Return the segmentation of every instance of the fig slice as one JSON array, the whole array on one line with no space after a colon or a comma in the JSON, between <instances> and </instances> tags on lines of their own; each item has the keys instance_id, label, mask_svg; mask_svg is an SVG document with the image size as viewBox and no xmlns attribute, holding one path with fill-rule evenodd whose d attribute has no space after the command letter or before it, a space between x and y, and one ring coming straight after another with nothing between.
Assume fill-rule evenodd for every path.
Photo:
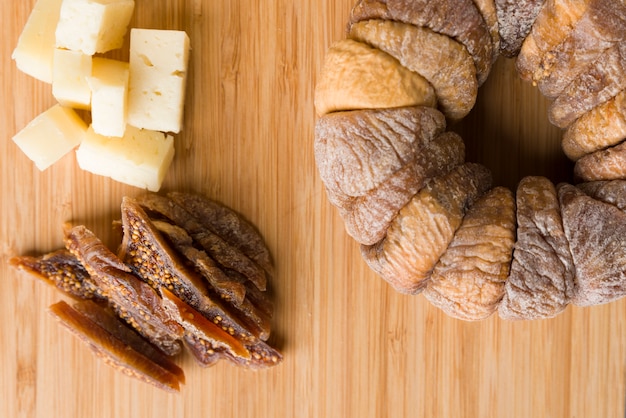
<instances>
[{"instance_id":1,"label":"fig slice","mask_svg":"<svg viewBox=\"0 0 626 418\"><path fill-rule=\"evenodd\" d=\"M179 299L166 289L162 289L163 305L174 318L186 329L186 342L193 341L196 348L191 350L198 361L204 365L211 365L219 358L225 358L238 365L248 368L261 368L273 366L282 361L282 356L279 352L262 341L250 342L241 341L237 337L234 329L226 326L221 318L216 318L212 321ZM206 348L201 350L198 345Z\"/></svg>"},{"instance_id":2,"label":"fig slice","mask_svg":"<svg viewBox=\"0 0 626 418\"><path fill-rule=\"evenodd\" d=\"M196 243L206 251L208 255L225 268L236 270L245 276L261 290L266 290L267 278L264 270L257 264L235 247L231 245L195 219L192 214L169 198L154 193L150 193L139 197L134 200L138 205L146 211L155 213L170 220L174 224L186 230ZM130 199L125 198L122 204L123 209Z\"/></svg>"},{"instance_id":3,"label":"fig slice","mask_svg":"<svg viewBox=\"0 0 626 418\"><path fill-rule=\"evenodd\" d=\"M99 324L75 309L65 302L61 301L49 306L50 314L82 341L99 357L108 364L127 375L138 379L170 392L179 392L181 381L178 374L172 372L144 354L138 351L123 340L110 332Z\"/></svg>"},{"instance_id":4,"label":"fig slice","mask_svg":"<svg viewBox=\"0 0 626 418\"><path fill-rule=\"evenodd\" d=\"M80 300L93 299L98 301L102 301L106 300L101 290L91 278L89 274L77 258L66 249L61 249L56 251L36 257L30 256L18 256L10 259L10 265L20 270L27 272L75 299Z\"/></svg>"},{"instance_id":5,"label":"fig slice","mask_svg":"<svg viewBox=\"0 0 626 418\"><path fill-rule=\"evenodd\" d=\"M193 269L188 268L178 255L162 237L150 218L137 202L129 198L124 198L122 205L122 221L124 228L124 237L119 256L141 277L160 292L165 288L169 290L179 298L212 320L218 316L222 318L246 340L268 339L270 331L269 318L265 317L258 309L253 312L242 310L222 299L209 291L201 275Z\"/></svg>"},{"instance_id":6,"label":"fig slice","mask_svg":"<svg viewBox=\"0 0 626 418\"><path fill-rule=\"evenodd\" d=\"M130 268L121 262L93 233L84 226L80 225L72 227L66 226L65 237L67 249L76 256L113 306L119 316L133 326L136 330L166 353L172 355L177 354L181 349L182 327L172 320L161 306L159 296L153 288L130 272Z\"/></svg>"}]
</instances>

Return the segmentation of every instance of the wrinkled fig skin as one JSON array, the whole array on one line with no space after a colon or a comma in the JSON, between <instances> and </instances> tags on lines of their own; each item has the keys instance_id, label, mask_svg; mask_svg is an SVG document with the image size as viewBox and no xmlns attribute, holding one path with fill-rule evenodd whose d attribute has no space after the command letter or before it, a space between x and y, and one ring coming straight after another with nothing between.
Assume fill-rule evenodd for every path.
<instances>
[{"instance_id":1,"label":"wrinkled fig skin","mask_svg":"<svg viewBox=\"0 0 626 418\"><path fill-rule=\"evenodd\" d=\"M601 201L615 206L624 212L626 212L626 180L615 180L611 181L600 181L578 184L577 187L589 196Z\"/></svg>"},{"instance_id":2,"label":"wrinkled fig skin","mask_svg":"<svg viewBox=\"0 0 626 418\"><path fill-rule=\"evenodd\" d=\"M49 311L63 326L80 339L100 358L106 363L119 370L125 374L170 392L180 392L181 380L179 374L157 363L149 357L131 347L128 342L111 333L87 316L76 310L66 303L62 301L50 306Z\"/></svg>"},{"instance_id":3,"label":"wrinkled fig skin","mask_svg":"<svg viewBox=\"0 0 626 418\"><path fill-rule=\"evenodd\" d=\"M510 274L505 287L505 294L499 308L500 318L514 320L529 320L551 318L562 312L570 302L574 288L574 266L567 239L564 231L556 188L549 180L543 177L526 177L519 183L517 191L517 235Z\"/></svg>"},{"instance_id":4,"label":"wrinkled fig skin","mask_svg":"<svg viewBox=\"0 0 626 418\"><path fill-rule=\"evenodd\" d=\"M478 82L480 86L487 78L498 52L494 50L489 29L476 5L470 0L442 0L438 1L422 0L358 0L352 10L348 27L358 22L374 19L391 20L428 28L435 32L448 36L463 44L473 58L476 68Z\"/></svg>"},{"instance_id":5,"label":"wrinkled fig skin","mask_svg":"<svg viewBox=\"0 0 626 418\"><path fill-rule=\"evenodd\" d=\"M479 199L470 207L452 241L434 269L429 282L423 294L433 305L438 307L450 316L464 320L473 321L485 319L497 311L498 305L503 296L505 283L508 276L515 236L515 201L511 191L501 186L492 189Z\"/></svg>"},{"instance_id":6,"label":"wrinkled fig skin","mask_svg":"<svg viewBox=\"0 0 626 418\"><path fill-rule=\"evenodd\" d=\"M492 179L490 171L481 165L466 162L443 176L431 180L399 213L388 230L386 237L377 244L370 246L361 246L361 253L368 265L400 293L417 294L424 290L433 268L448 247L466 212L473 202L490 188Z\"/></svg>"},{"instance_id":7,"label":"wrinkled fig skin","mask_svg":"<svg viewBox=\"0 0 626 418\"><path fill-rule=\"evenodd\" d=\"M576 271L574 294L571 302L580 306L588 306L608 303L626 295L626 246L623 239L626 234L626 214L615 206L592 198L574 186L567 184L559 184L558 190L562 213L564 230L568 240Z\"/></svg>"}]
</instances>

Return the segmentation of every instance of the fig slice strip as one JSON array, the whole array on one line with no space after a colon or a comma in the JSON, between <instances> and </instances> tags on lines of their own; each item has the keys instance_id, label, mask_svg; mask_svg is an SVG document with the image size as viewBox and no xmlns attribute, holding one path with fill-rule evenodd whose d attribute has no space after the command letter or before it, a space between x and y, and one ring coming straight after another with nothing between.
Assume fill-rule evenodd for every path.
<instances>
[{"instance_id":1,"label":"fig slice strip","mask_svg":"<svg viewBox=\"0 0 626 418\"><path fill-rule=\"evenodd\" d=\"M67 227L65 233L66 247L82 264L116 310L119 316L133 326L136 330L166 353L172 355L177 354L181 348L180 340L183 332L182 327L175 323L163 309L160 303L160 297L152 287L129 272L119 269L119 265L130 271L93 233L84 226Z\"/></svg>"},{"instance_id":2,"label":"fig slice strip","mask_svg":"<svg viewBox=\"0 0 626 418\"><path fill-rule=\"evenodd\" d=\"M268 339L270 332L269 319L263 317L261 312L255 309L254 313L242 311L211 293L204 284L203 278L195 271L186 267L179 257L170 247L160 234L146 213L137 202L129 198L124 198L122 205L122 222L124 226L124 237L119 256L135 270L138 275L160 291L163 287L169 290L182 300L211 319L220 316L229 322L228 326L234 328L245 340Z\"/></svg>"},{"instance_id":3,"label":"fig slice strip","mask_svg":"<svg viewBox=\"0 0 626 418\"><path fill-rule=\"evenodd\" d=\"M92 301L82 301L73 305L73 308L81 314L92 321L112 335L126 344L132 349L142 354L175 376L180 383L185 383L185 376L183 370L167 355L158 348L146 340L116 316L114 312Z\"/></svg>"},{"instance_id":4,"label":"fig slice strip","mask_svg":"<svg viewBox=\"0 0 626 418\"><path fill-rule=\"evenodd\" d=\"M270 251L260 233L253 225L232 209L202 195L178 192L169 192L167 196L194 216L202 224L224 240L234 246L264 269L269 275L273 275L274 269Z\"/></svg>"},{"instance_id":5,"label":"fig slice strip","mask_svg":"<svg viewBox=\"0 0 626 418\"><path fill-rule=\"evenodd\" d=\"M141 196L134 201L145 210L154 212L168 219L178 226L186 230L191 237L216 261L225 268L236 270L243 274L261 290L266 290L267 278L263 269L235 247L230 245L195 219L192 214L177 204L172 200L166 197L152 193Z\"/></svg>"},{"instance_id":6,"label":"fig slice strip","mask_svg":"<svg viewBox=\"0 0 626 418\"><path fill-rule=\"evenodd\" d=\"M244 300L246 292L245 284L232 281L219 267L214 260L209 257L204 251L196 249L193 245L193 240L184 229L164 221L153 220L152 223L156 228L172 245L175 249L197 268L197 269L221 297L227 300L230 300L237 306L241 305Z\"/></svg>"},{"instance_id":7,"label":"fig slice strip","mask_svg":"<svg viewBox=\"0 0 626 418\"><path fill-rule=\"evenodd\" d=\"M236 338L234 329L220 325L224 322L217 318L212 321L179 299L167 289L163 289L163 298L164 306L177 321L182 324L186 331L186 341L197 348L191 350L201 364L210 365L214 363L215 357L219 358L223 357L238 365L248 368L261 368L273 366L282 361L282 355L276 350L261 341L254 342L250 344L241 341Z\"/></svg>"},{"instance_id":8,"label":"fig slice strip","mask_svg":"<svg viewBox=\"0 0 626 418\"><path fill-rule=\"evenodd\" d=\"M91 350L108 364L127 375L138 379L170 392L179 392L181 382L177 375L166 369L113 335L104 328L63 301L61 301L48 307L50 314L81 340L88 345Z\"/></svg>"},{"instance_id":9,"label":"fig slice strip","mask_svg":"<svg viewBox=\"0 0 626 418\"><path fill-rule=\"evenodd\" d=\"M99 301L107 300L100 288L95 283L78 259L66 249L61 249L39 257L25 256L12 257L9 261L10 265L19 270L27 272L75 299L79 300L92 299Z\"/></svg>"}]
</instances>

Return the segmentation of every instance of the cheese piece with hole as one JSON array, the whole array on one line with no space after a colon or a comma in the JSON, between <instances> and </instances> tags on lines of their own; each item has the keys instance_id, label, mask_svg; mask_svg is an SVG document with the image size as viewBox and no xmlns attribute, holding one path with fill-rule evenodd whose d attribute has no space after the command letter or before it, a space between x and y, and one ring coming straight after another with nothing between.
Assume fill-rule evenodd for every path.
<instances>
[{"instance_id":1,"label":"cheese piece with hole","mask_svg":"<svg viewBox=\"0 0 626 418\"><path fill-rule=\"evenodd\" d=\"M176 133L180 132L182 124L188 61L190 49L190 40L185 31L144 29L132 28L130 38L130 52L129 67L130 73L129 86L128 123L139 128Z\"/></svg>"},{"instance_id":2,"label":"cheese piece with hole","mask_svg":"<svg viewBox=\"0 0 626 418\"><path fill-rule=\"evenodd\" d=\"M43 171L73 149L78 146L87 130L87 126L74 110L57 104L33 119L30 123L14 136L13 140L18 146L35 164L39 170Z\"/></svg>"},{"instance_id":3,"label":"cheese piece with hole","mask_svg":"<svg viewBox=\"0 0 626 418\"><path fill-rule=\"evenodd\" d=\"M174 150L173 137L164 133L127 126L123 137L105 137L94 132L93 127L90 127L76 152L77 161L81 169L85 170L97 175L105 176L122 183L152 191L158 191L174 156Z\"/></svg>"},{"instance_id":4,"label":"cheese piece with hole","mask_svg":"<svg viewBox=\"0 0 626 418\"><path fill-rule=\"evenodd\" d=\"M129 74L129 67L128 63L116 60L98 57L93 58L93 65L92 74L87 80L92 92L92 125L93 129L97 134L114 137L122 137L125 133L127 114L127 98Z\"/></svg>"},{"instance_id":5,"label":"cheese piece with hole","mask_svg":"<svg viewBox=\"0 0 626 418\"><path fill-rule=\"evenodd\" d=\"M92 56L84 54L81 52L62 49L55 49L54 53L53 66L52 94L62 106L83 109L90 109L91 101L91 89L86 79L92 74Z\"/></svg>"},{"instance_id":6,"label":"cheese piece with hole","mask_svg":"<svg viewBox=\"0 0 626 418\"><path fill-rule=\"evenodd\" d=\"M55 31L59 18L62 0L38 0L33 8L25 25L21 33L16 46L12 54L12 59L15 60L16 65L19 70L37 79L47 83L52 83L53 56L55 48Z\"/></svg>"},{"instance_id":7,"label":"cheese piece with hole","mask_svg":"<svg viewBox=\"0 0 626 418\"><path fill-rule=\"evenodd\" d=\"M83 52L88 55L93 55L97 53L102 53L119 48L123 45L125 35L134 10L134 0L63 0L61 7L59 20L55 33L57 47Z\"/></svg>"}]
</instances>

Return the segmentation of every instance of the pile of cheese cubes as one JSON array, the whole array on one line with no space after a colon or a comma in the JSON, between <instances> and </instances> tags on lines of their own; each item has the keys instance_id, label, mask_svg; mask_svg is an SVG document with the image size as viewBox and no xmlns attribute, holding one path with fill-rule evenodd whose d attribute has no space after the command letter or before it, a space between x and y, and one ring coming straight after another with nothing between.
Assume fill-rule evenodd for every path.
<instances>
[{"instance_id":1,"label":"pile of cheese cubes","mask_svg":"<svg viewBox=\"0 0 626 418\"><path fill-rule=\"evenodd\" d=\"M52 84L52 92L58 103L38 116L13 137L14 142L35 164L40 170L44 170L66 154L75 150L78 163L82 169L137 187L158 191L174 156L173 134L180 132L183 118L186 78L190 49L189 39L185 31L130 28L130 57L128 62L105 58L101 54L122 47L135 6L134 0L38 0L28 19L12 56L19 70L44 82ZM74 109L84 109L90 111L90 127Z\"/></svg>"}]
</instances>

